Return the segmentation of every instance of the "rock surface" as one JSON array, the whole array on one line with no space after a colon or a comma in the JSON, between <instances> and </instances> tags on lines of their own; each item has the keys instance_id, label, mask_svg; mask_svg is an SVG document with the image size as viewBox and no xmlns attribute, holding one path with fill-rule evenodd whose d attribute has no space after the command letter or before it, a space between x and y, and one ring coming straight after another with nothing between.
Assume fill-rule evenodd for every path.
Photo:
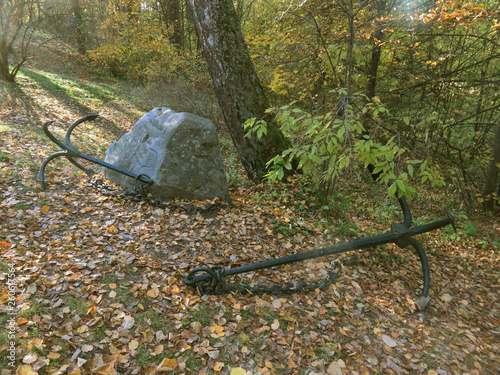
<instances>
[{"instance_id":1,"label":"rock surface","mask_svg":"<svg viewBox=\"0 0 500 375\"><path fill-rule=\"evenodd\" d=\"M230 201L225 172L217 134L215 127L211 121L189 113L177 113L166 107L160 107L152 110L143 116L133 127L131 131L109 147L104 161L137 174L147 174L153 181L153 185L148 189L154 196L161 199L185 198L195 200L213 199L217 197L225 201ZM107 178L127 189L134 188L135 182L132 178L105 168Z\"/></svg>"}]
</instances>

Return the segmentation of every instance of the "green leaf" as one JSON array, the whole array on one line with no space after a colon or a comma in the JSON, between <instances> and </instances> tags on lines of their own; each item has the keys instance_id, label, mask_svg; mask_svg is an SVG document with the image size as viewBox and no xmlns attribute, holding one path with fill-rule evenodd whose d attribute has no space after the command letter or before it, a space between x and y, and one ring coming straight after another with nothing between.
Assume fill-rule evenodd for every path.
<instances>
[{"instance_id":1,"label":"green leaf","mask_svg":"<svg viewBox=\"0 0 500 375\"><path fill-rule=\"evenodd\" d=\"M309 154L308 157L310 160L318 164L322 163L322 159L316 155L314 154Z\"/></svg>"},{"instance_id":2,"label":"green leaf","mask_svg":"<svg viewBox=\"0 0 500 375\"><path fill-rule=\"evenodd\" d=\"M398 189L399 187L400 193L401 194L402 194L406 191L406 187L404 183L402 182L404 181L398 180L396 182Z\"/></svg>"},{"instance_id":3,"label":"green leaf","mask_svg":"<svg viewBox=\"0 0 500 375\"><path fill-rule=\"evenodd\" d=\"M284 173L283 168L280 168L277 172L277 174L278 180L282 180L284 176Z\"/></svg>"},{"instance_id":4,"label":"green leaf","mask_svg":"<svg viewBox=\"0 0 500 375\"><path fill-rule=\"evenodd\" d=\"M244 125L244 129L251 128L254 126L256 119L257 118L251 118L247 120Z\"/></svg>"},{"instance_id":5,"label":"green leaf","mask_svg":"<svg viewBox=\"0 0 500 375\"><path fill-rule=\"evenodd\" d=\"M397 190L397 185L393 183L389 188L388 191L388 195L391 196L395 195Z\"/></svg>"},{"instance_id":6,"label":"green leaf","mask_svg":"<svg viewBox=\"0 0 500 375\"><path fill-rule=\"evenodd\" d=\"M378 166L380 167L376 167L373 171L372 174L377 174L379 173L384 169L383 166Z\"/></svg>"}]
</instances>

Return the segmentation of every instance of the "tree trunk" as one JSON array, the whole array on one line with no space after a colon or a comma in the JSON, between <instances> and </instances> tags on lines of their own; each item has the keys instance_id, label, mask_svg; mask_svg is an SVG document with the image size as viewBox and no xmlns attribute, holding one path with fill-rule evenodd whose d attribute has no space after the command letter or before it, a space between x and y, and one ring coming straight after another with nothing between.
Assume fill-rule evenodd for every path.
<instances>
[{"instance_id":1,"label":"tree trunk","mask_svg":"<svg viewBox=\"0 0 500 375\"><path fill-rule=\"evenodd\" d=\"M377 82L377 75L382 53L382 45L381 41L383 37L382 29L385 25L379 24L377 29L373 32L371 37L373 41L373 44L371 54L371 59L368 68L368 81L366 93L367 97L371 100L375 97ZM386 14L387 2L384 0L378 0L376 3L377 11L376 15L376 19L380 19Z\"/></svg>"},{"instance_id":2,"label":"tree trunk","mask_svg":"<svg viewBox=\"0 0 500 375\"><path fill-rule=\"evenodd\" d=\"M77 47L78 51L81 55L86 55L87 50L86 49L86 35L82 28L83 22L82 12L81 5L79 0L72 0L72 12L75 17L74 33L75 37L75 43Z\"/></svg>"},{"instance_id":3,"label":"tree trunk","mask_svg":"<svg viewBox=\"0 0 500 375\"><path fill-rule=\"evenodd\" d=\"M184 44L184 35L182 17L180 0L160 0L159 4L161 8L162 16L164 22L167 27L169 40L177 49L182 49Z\"/></svg>"},{"instance_id":4,"label":"tree trunk","mask_svg":"<svg viewBox=\"0 0 500 375\"><path fill-rule=\"evenodd\" d=\"M498 194L500 191L499 173L500 169L500 122L496 128L494 144L492 152L492 158L489 164L486 176L485 185L483 195L484 200L483 204L486 211L491 211L495 208L495 204L499 201L500 197Z\"/></svg>"},{"instance_id":5,"label":"tree trunk","mask_svg":"<svg viewBox=\"0 0 500 375\"><path fill-rule=\"evenodd\" d=\"M232 0L191 0L189 1L201 46L213 83L215 93L223 112L227 128L238 151L242 163L250 180L256 182L261 181L266 172L266 162L289 146L289 142L271 118L265 112L269 105L253 64L238 21ZM268 124L268 133L259 140L255 137L245 137L244 123L250 118L265 119Z\"/></svg>"}]
</instances>

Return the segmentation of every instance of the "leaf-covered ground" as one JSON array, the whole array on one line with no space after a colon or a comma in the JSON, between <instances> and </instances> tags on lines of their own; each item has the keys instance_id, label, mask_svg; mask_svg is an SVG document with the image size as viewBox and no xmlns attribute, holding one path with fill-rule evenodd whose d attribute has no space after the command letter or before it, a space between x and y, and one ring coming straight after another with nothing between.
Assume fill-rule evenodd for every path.
<instances>
[{"instance_id":1,"label":"leaf-covered ground","mask_svg":"<svg viewBox=\"0 0 500 375\"><path fill-rule=\"evenodd\" d=\"M54 130L61 138L70 122L93 112L102 116L74 131L74 142L88 154L102 158L108 145L131 127L143 113L158 105L194 112L216 121L221 117L207 89L176 84L163 88L135 86L129 83L98 79L74 64L71 55L62 54L49 62L42 58L24 70L16 87L0 83L0 274L1 300L0 367L5 374L91 374L215 373L248 374L497 374L500 367L499 219L461 211L458 203L445 193L425 190L411 203L416 225L444 217L443 206L449 203L457 217L458 233L447 227L420 237L428 252L431 269L431 306L420 312L412 301L422 290L419 260L411 250L389 245L360 252L350 265L342 267L329 290L282 296L271 295L249 296L245 295L201 296L182 282L190 270L201 265L223 265L228 268L300 252L388 231L392 222L400 220L399 207L365 176L351 176L338 182L336 198L327 208L316 198L314 186L303 176L281 186L252 186L243 178L230 143L220 131L234 206L226 206L216 213L190 214L117 200L100 194L90 186L88 177L63 159L51 163L46 174L49 189L41 191L37 175L42 161L58 149L40 131L43 121L54 120ZM230 278L230 282L281 284L325 278L337 258L328 257Z\"/></svg>"}]
</instances>

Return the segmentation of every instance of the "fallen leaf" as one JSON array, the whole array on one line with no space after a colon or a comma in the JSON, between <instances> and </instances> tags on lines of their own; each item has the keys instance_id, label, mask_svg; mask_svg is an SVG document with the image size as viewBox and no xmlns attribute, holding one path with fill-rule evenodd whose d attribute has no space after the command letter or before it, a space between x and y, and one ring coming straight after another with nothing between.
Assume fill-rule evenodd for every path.
<instances>
[{"instance_id":1,"label":"fallen leaf","mask_svg":"<svg viewBox=\"0 0 500 375\"><path fill-rule=\"evenodd\" d=\"M131 351L135 350L139 346L139 342L136 340L131 340L128 345L128 346Z\"/></svg>"},{"instance_id":2,"label":"fallen leaf","mask_svg":"<svg viewBox=\"0 0 500 375\"><path fill-rule=\"evenodd\" d=\"M37 371L42 368L48 365L49 365L50 361L51 360L45 357L40 357L32 366L32 370Z\"/></svg>"},{"instance_id":3,"label":"fallen leaf","mask_svg":"<svg viewBox=\"0 0 500 375\"><path fill-rule=\"evenodd\" d=\"M80 326L77 330L78 333L83 333L87 331L88 330L88 326L84 325L82 326Z\"/></svg>"},{"instance_id":4,"label":"fallen leaf","mask_svg":"<svg viewBox=\"0 0 500 375\"><path fill-rule=\"evenodd\" d=\"M328 375L342 375L342 370L338 362L337 361L333 361L328 367L326 371Z\"/></svg>"},{"instance_id":5,"label":"fallen leaf","mask_svg":"<svg viewBox=\"0 0 500 375\"><path fill-rule=\"evenodd\" d=\"M214 365L213 370L218 372L221 371L225 364L222 362L218 362Z\"/></svg>"},{"instance_id":6,"label":"fallen leaf","mask_svg":"<svg viewBox=\"0 0 500 375\"><path fill-rule=\"evenodd\" d=\"M49 358L53 360L56 360L61 357L61 354L54 352L50 352L48 355Z\"/></svg>"},{"instance_id":7,"label":"fallen leaf","mask_svg":"<svg viewBox=\"0 0 500 375\"><path fill-rule=\"evenodd\" d=\"M397 346L397 342L394 339L387 335L383 334L382 337L383 342L388 346L392 348L396 346Z\"/></svg>"},{"instance_id":8,"label":"fallen leaf","mask_svg":"<svg viewBox=\"0 0 500 375\"><path fill-rule=\"evenodd\" d=\"M231 369L230 375L247 375L247 371L240 367L236 367Z\"/></svg>"},{"instance_id":9,"label":"fallen leaf","mask_svg":"<svg viewBox=\"0 0 500 375\"><path fill-rule=\"evenodd\" d=\"M156 347L155 345L154 351L156 355L161 354L163 352L164 348L164 346L162 345L157 345Z\"/></svg>"},{"instance_id":10,"label":"fallen leaf","mask_svg":"<svg viewBox=\"0 0 500 375\"><path fill-rule=\"evenodd\" d=\"M164 358L162 362L160 363L156 369L156 371L173 371L177 368L178 364L176 359L174 359Z\"/></svg>"},{"instance_id":11,"label":"fallen leaf","mask_svg":"<svg viewBox=\"0 0 500 375\"><path fill-rule=\"evenodd\" d=\"M22 365L17 369L16 374L19 375L38 375L38 372L33 370L31 366L27 365Z\"/></svg>"},{"instance_id":12,"label":"fallen leaf","mask_svg":"<svg viewBox=\"0 0 500 375\"><path fill-rule=\"evenodd\" d=\"M34 283L31 284L27 287L26 292L32 294L36 292L37 288L36 284Z\"/></svg>"},{"instance_id":13,"label":"fallen leaf","mask_svg":"<svg viewBox=\"0 0 500 375\"><path fill-rule=\"evenodd\" d=\"M277 330L279 328L280 324L278 320L279 319L275 319L273 323L272 322L271 327L273 330Z\"/></svg>"},{"instance_id":14,"label":"fallen leaf","mask_svg":"<svg viewBox=\"0 0 500 375\"><path fill-rule=\"evenodd\" d=\"M30 353L23 357L23 358L22 362L26 364L30 364L36 361L38 357L37 355L33 353Z\"/></svg>"},{"instance_id":15,"label":"fallen leaf","mask_svg":"<svg viewBox=\"0 0 500 375\"><path fill-rule=\"evenodd\" d=\"M148 289L147 295L152 298L157 298L160 292L158 287L156 285L155 287L149 290Z\"/></svg>"},{"instance_id":16,"label":"fallen leaf","mask_svg":"<svg viewBox=\"0 0 500 375\"><path fill-rule=\"evenodd\" d=\"M12 246L12 244L8 242L4 241L0 241L0 247L1 247L5 249L10 249Z\"/></svg>"},{"instance_id":17,"label":"fallen leaf","mask_svg":"<svg viewBox=\"0 0 500 375\"><path fill-rule=\"evenodd\" d=\"M452 296L446 293L442 296L442 299L446 302L450 302L453 298Z\"/></svg>"},{"instance_id":18,"label":"fallen leaf","mask_svg":"<svg viewBox=\"0 0 500 375\"><path fill-rule=\"evenodd\" d=\"M82 346L82 350L85 354L86 353L90 351L93 350L94 346L93 348L93 345L86 344Z\"/></svg>"}]
</instances>

